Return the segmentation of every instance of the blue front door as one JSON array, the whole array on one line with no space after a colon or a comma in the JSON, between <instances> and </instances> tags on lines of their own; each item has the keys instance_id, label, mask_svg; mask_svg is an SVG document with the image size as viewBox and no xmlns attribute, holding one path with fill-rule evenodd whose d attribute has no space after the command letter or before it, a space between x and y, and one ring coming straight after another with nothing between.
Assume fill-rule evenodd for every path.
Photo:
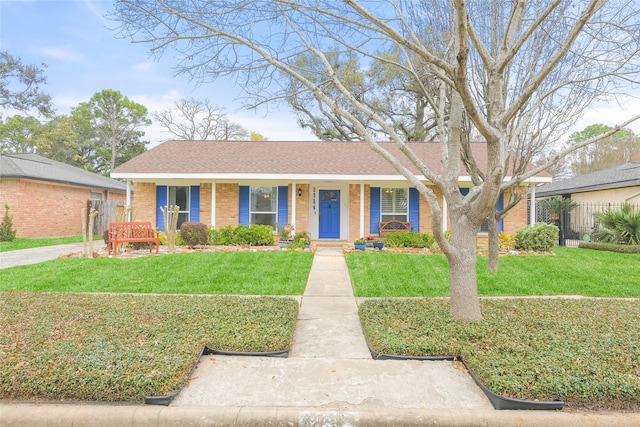
<instances>
[{"instance_id":1,"label":"blue front door","mask_svg":"<svg viewBox=\"0 0 640 427\"><path fill-rule=\"evenodd\" d=\"M340 190L319 190L320 207L319 212L320 216L319 221L319 238L324 239L340 239Z\"/></svg>"}]
</instances>

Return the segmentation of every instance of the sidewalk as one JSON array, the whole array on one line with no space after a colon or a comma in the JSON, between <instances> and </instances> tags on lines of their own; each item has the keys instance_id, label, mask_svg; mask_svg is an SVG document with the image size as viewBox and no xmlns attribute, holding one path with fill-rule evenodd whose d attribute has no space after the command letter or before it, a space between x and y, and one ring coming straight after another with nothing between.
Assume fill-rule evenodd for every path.
<instances>
[{"instance_id":1,"label":"sidewalk","mask_svg":"<svg viewBox=\"0 0 640 427\"><path fill-rule=\"evenodd\" d=\"M427 361L373 360L368 351L357 315L357 304L351 286L347 268L341 249L320 247L315 256L305 292L302 298L289 358L208 355L202 358L188 384L170 406L97 404L0 403L0 426L65 426L90 425L94 427L111 426L314 426L514 426L640 426L640 414L626 413L597 414L562 411L496 411L467 374L446 361Z\"/></svg>"}]
</instances>

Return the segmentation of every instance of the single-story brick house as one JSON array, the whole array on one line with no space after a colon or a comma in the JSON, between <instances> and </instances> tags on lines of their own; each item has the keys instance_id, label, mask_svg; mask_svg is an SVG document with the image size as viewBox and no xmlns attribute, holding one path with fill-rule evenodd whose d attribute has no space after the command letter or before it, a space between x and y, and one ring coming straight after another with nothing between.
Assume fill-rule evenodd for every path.
<instances>
[{"instance_id":1,"label":"single-story brick house","mask_svg":"<svg viewBox=\"0 0 640 427\"><path fill-rule=\"evenodd\" d=\"M392 166L365 143L351 142L194 141L167 141L130 160L114 170L111 177L126 179L129 191L136 190L133 206L138 221L151 221L163 230L162 206L180 205L180 221L202 222L218 229L229 225L250 224L291 225L297 231L307 230L314 240L332 240L351 241L361 236L378 235L378 222L393 219L411 222L413 231L431 231L431 214L427 203ZM437 143L410 143L411 148L436 172L441 171L440 148ZM526 203L521 203L512 210L500 225L503 230L510 233L527 224ZM478 159L486 158L486 144L478 143L472 145ZM547 174L526 181L531 186L552 180ZM463 192L472 185L470 178L461 174L460 185ZM400 153L394 143L382 143L391 153Z\"/></svg>"},{"instance_id":2,"label":"single-story brick house","mask_svg":"<svg viewBox=\"0 0 640 427\"><path fill-rule=\"evenodd\" d=\"M4 204L10 206L9 214L13 216L13 223L17 237L61 237L82 234L82 208L86 208L88 200L114 200L123 205L126 199L126 184L122 182L34 154L0 154L0 194L1 212L4 216Z\"/></svg>"}]
</instances>

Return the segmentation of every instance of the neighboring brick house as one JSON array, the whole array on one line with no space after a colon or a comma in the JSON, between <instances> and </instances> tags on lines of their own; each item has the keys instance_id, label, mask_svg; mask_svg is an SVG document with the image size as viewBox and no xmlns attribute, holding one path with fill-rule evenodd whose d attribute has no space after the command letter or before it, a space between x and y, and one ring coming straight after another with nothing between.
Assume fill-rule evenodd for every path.
<instances>
[{"instance_id":1,"label":"neighboring brick house","mask_svg":"<svg viewBox=\"0 0 640 427\"><path fill-rule=\"evenodd\" d=\"M431 231L431 214L427 203L417 190L385 160L364 143L353 142L193 141L166 141L113 170L112 177L125 179L135 192L133 207L137 220L153 221L161 231L163 227L161 207L168 205L180 205L180 221L202 222L218 229L229 225L250 224L290 224L298 231L307 230L314 240L335 240L350 241L360 236L378 235L378 223L383 220L398 219L411 222L413 231ZM440 147L437 143L409 143L410 147L437 173L441 172ZM526 203L521 203L512 210L499 226L510 234L527 224ZM486 158L486 144L472 144L478 159ZM550 182L551 178L546 175L526 181L528 185ZM472 186L470 178L460 174L461 192ZM399 154L398 148L393 143L382 143L390 152ZM446 207L441 194L436 190L442 206ZM508 194L498 204L500 208Z\"/></svg>"},{"instance_id":2,"label":"neighboring brick house","mask_svg":"<svg viewBox=\"0 0 640 427\"><path fill-rule=\"evenodd\" d=\"M115 200L123 205L126 199L126 184L122 182L34 154L0 154L0 200L3 216L5 203L10 207L9 214L13 216L13 225L17 232L17 237L59 237L77 235L82 233L81 209L86 208L88 199Z\"/></svg>"}]
</instances>

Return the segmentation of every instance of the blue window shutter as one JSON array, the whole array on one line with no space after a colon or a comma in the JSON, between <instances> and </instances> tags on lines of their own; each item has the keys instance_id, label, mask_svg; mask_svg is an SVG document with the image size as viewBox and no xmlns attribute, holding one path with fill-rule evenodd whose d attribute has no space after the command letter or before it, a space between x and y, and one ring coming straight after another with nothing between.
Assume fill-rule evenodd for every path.
<instances>
[{"instance_id":1,"label":"blue window shutter","mask_svg":"<svg viewBox=\"0 0 640 427\"><path fill-rule=\"evenodd\" d=\"M156 185L156 225L159 231L164 231L164 223L163 214L161 208L167 206L168 202L168 187L165 185Z\"/></svg>"},{"instance_id":2,"label":"blue window shutter","mask_svg":"<svg viewBox=\"0 0 640 427\"><path fill-rule=\"evenodd\" d=\"M502 211L504 208L504 194L501 192L499 196L498 201L496 207L496 211ZM499 228L499 232L502 232L504 229L504 219L500 219L498 226Z\"/></svg>"},{"instance_id":3,"label":"blue window shutter","mask_svg":"<svg viewBox=\"0 0 640 427\"><path fill-rule=\"evenodd\" d=\"M378 226L381 218L381 187L370 187L370 233L374 234L378 234L379 230Z\"/></svg>"},{"instance_id":4,"label":"blue window shutter","mask_svg":"<svg viewBox=\"0 0 640 427\"><path fill-rule=\"evenodd\" d=\"M288 217L288 186L278 186L278 195L277 218L276 222L279 224L284 225L289 224Z\"/></svg>"},{"instance_id":5,"label":"blue window shutter","mask_svg":"<svg viewBox=\"0 0 640 427\"><path fill-rule=\"evenodd\" d=\"M420 224L420 210L419 206L420 202L420 194L416 188L409 188L409 210L408 215L409 221L412 225L412 232L419 232Z\"/></svg>"},{"instance_id":6,"label":"blue window shutter","mask_svg":"<svg viewBox=\"0 0 640 427\"><path fill-rule=\"evenodd\" d=\"M470 190L469 188L459 188L460 193L464 196L468 195L468 194Z\"/></svg>"},{"instance_id":7,"label":"blue window shutter","mask_svg":"<svg viewBox=\"0 0 640 427\"><path fill-rule=\"evenodd\" d=\"M190 213L189 222L200 222L200 186L190 186Z\"/></svg>"},{"instance_id":8,"label":"blue window shutter","mask_svg":"<svg viewBox=\"0 0 640 427\"><path fill-rule=\"evenodd\" d=\"M248 226L250 222L250 186L239 186L239 224Z\"/></svg>"}]
</instances>

